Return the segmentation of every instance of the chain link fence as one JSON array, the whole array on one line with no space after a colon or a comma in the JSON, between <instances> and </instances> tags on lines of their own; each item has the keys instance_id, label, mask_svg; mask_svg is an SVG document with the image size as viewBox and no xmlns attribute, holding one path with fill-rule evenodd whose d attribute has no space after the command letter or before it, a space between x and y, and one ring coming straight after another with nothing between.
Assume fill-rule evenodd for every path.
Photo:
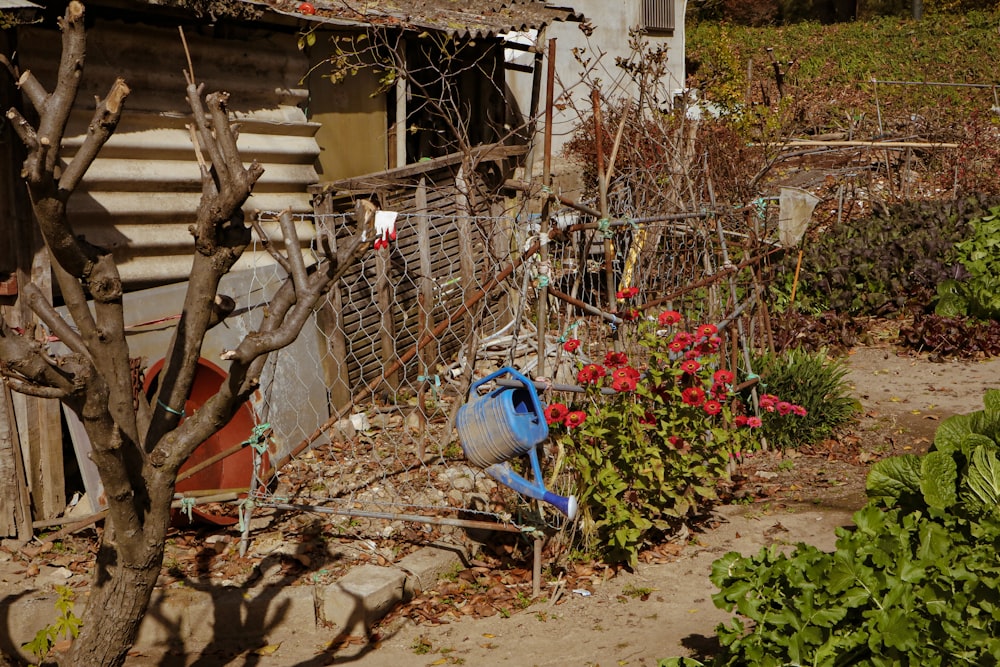
<instances>
[{"instance_id":1,"label":"chain link fence","mask_svg":"<svg viewBox=\"0 0 1000 667\"><path fill-rule=\"evenodd\" d=\"M402 212L397 219L398 237L388 250L369 252L328 295L314 318L318 339L303 367L318 369L325 378L330 403L322 413L303 403L298 428L312 433L277 457L276 482L258 487L255 504L327 515L333 531L375 537L406 535L416 539L445 527L527 533L562 528L565 518L544 504L531 502L497 483L465 459L453 429L456 410L466 401L470 382L506 365L537 377L540 350L544 349L547 381L573 385L578 364L600 359L612 347L642 352L628 334L635 319L654 318L667 307L684 311L689 320L719 323L732 364L744 377L751 374L749 348L765 344L766 318L760 316L758 271L772 246L755 240L766 234L766 218L751 214L684 213L654 218L617 219L609 226L567 209L552 217L561 226L545 237L546 263L536 251L543 241L537 215L528 214L527 199L493 217L434 212ZM350 237L355 222L347 212L318 213L312 222L331 245ZM625 308L608 287L607 239L612 249L610 272L613 287L637 287L636 308ZM572 475L546 480L555 493L571 495ZM538 299L546 287L547 321L538 326ZM562 345L570 336L584 341L577 352L567 353ZM541 445L542 469L548 470L555 452ZM270 396L264 387L264 402L295 398Z\"/></svg>"}]
</instances>

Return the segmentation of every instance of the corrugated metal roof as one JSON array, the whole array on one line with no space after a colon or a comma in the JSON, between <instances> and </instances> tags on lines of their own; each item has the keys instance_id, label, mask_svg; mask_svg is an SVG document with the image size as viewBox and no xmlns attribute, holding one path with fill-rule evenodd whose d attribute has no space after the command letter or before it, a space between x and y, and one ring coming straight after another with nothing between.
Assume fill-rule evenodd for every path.
<instances>
[{"instance_id":1,"label":"corrugated metal roof","mask_svg":"<svg viewBox=\"0 0 1000 667\"><path fill-rule=\"evenodd\" d=\"M340 0L315 0L310 3L315 9L315 15L303 14L297 10L299 2L246 0L247 4L266 5L271 11L308 20L345 25L373 25L413 30L432 30L470 38L496 36L507 32L541 28L554 21L575 21L583 18L571 9L533 0L398 0L382 1L362 0L347 2Z\"/></svg>"},{"instance_id":2,"label":"corrugated metal roof","mask_svg":"<svg viewBox=\"0 0 1000 667\"><path fill-rule=\"evenodd\" d=\"M201 179L187 126L191 112L184 99L186 56L178 47L176 29L96 19L88 31L88 60L63 144L63 157L69 159L83 144L93 113L94 98L105 95L110 80L123 75L131 89L121 123L87 172L67 207L76 233L114 253L126 289L184 280L190 274L192 259L190 227L201 200ZM304 216L313 211L308 187L319 180L313 164L320 151L315 136L319 124L309 122L302 108L309 96L301 81L309 66L305 56L296 47L293 35L278 35L267 40L243 41L188 34L187 39L196 76L208 90L226 90L231 94L229 110L240 126L238 145L245 160L258 159L265 171L243 209L249 214L256 209L270 215L288 208L297 216L297 232L304 247L308 247L316 233ZM61 43L54 31L35 26L21 28L19 62L49 87L55 81ZM274 260L257 244L245 253L236 269L264 266ZM263 225L272 240L281 237L268 215Z\"/></svg>"}]
</instances>

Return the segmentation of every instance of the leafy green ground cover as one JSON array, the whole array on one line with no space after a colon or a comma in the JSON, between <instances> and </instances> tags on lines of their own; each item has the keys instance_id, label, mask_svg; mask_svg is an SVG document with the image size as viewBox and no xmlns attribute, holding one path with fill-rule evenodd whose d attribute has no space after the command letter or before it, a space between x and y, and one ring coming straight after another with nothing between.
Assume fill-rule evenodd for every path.
<instances>
[{"instance_id":1,"label":"leafy green ground cover","mask_svg":"<svg viewBox=\"0 0 1000 667\"><path fill-rule=\"evenodd\" d=\"M713 598L718 607L739 614L717 630L722 649L711 664L718 667L741 665L997 665L1000 654L1000 566L996 558L1000 535L1000 391L987 391L983 410L947 418L938 429L932 450L923 457L908 454L879 461L867 477L868 504L854 515L856 529L837 529L837 548L831 554L802 543L788 554L772 546L749 558L733 551L714 563L711 580L720 590ZM662 660L661 665L698 665L691 659Z\"/></svg>"}]
</instances>

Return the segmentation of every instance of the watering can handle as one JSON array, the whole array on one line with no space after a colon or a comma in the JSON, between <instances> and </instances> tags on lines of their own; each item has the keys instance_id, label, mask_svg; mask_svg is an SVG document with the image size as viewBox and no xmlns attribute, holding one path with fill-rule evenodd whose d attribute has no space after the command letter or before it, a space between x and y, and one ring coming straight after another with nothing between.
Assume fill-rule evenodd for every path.
<instances>
[{"instance_id":1,"label":"watering can handle","mask_svg":"<svg viewBox=\"0 0 1000 667\"><path fill-rule=\"evenodd\" d=\"M543 414L544 410L539 397L534 383L521 373L511 367L504 367L473 383L470 388L470 397L482 385L503 375L509 374L515 379L521 382L529 392L532 402L537 414Z\"/></svg>"}]
</instances>

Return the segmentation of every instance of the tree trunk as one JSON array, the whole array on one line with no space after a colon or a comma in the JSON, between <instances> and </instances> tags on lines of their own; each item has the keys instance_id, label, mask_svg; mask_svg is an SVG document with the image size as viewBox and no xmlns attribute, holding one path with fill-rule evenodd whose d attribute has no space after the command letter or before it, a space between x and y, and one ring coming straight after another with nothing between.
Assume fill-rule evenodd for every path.
<instances>
[{"instance_id":1,"label":"tree trunk","mask_svg":"<svg viewBox=\"0 0 1000 667\"><path fill-rule=\"evenodd\" d=\"M139 633L139 627L146 612L163 560L163 537L149 545L142 561L115 563L116 550L119 557L121 552L102 542L98 557L94 584L83 617L83 626L63 664L69 667L92 667L96 665L115 667L123 664Z\"/></svg>"},{"instance_id":2,"label":"tree trunk","mask_svg":"<svg viewBox=\"0 0 1000 667\"><path fill-rule=\"evenodd\" d=\"M124 664L128 652L134 644L161 569L164 553L164 535L158 537L143 534L132 536L133 540L143 540L147 546L135 561L125 562L124 550L115 548L109 541L112 531L106 530L97 557L93 586L82 619L82 628L63 664L69 667L117 667ZM115 558L124 559L119 563L115 562Z\"/></svg>"}]
</instances>

